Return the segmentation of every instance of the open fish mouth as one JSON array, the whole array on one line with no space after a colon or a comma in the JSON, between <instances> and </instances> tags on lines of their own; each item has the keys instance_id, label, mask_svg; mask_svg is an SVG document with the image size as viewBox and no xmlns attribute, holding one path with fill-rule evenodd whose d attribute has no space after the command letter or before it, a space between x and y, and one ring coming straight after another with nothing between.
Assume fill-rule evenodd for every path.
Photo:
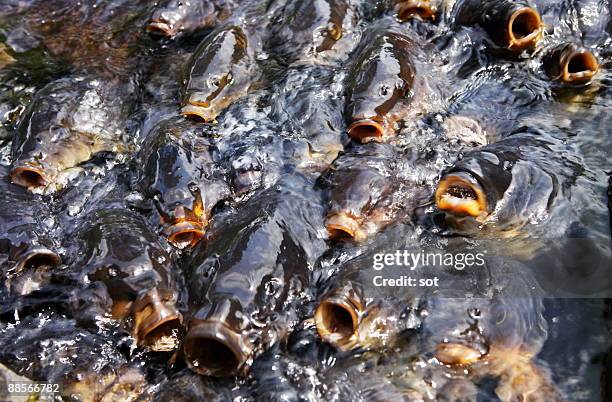
<instances>
[{"instance_id":1,"label":"open fish mouth","mask_svg":"<svg viewBox=\"0 0 612 402\"><path fill-rule=\"evenodd\" d=\"M507 37L507 45L510 50L522 50L534 45L541 37L543 32L543 25L539 14L535 9L528 7L522 7L515 11L509 18L506 29Z\"/></svg>"},{"instance_id":2,"label":"open fish mouth","mask_svg":"<svg viewBox=\"0 0 612 402\"><path fill-rule=\"evenodd\" d=\"M205 233L204 227L204 223L200 222L182 221L169 226L164 232L166 235L169 242L174 246L180 249L182 249L195 246L203 237Z\"/></svg>"},{"instance_id":3,"label":"open fish mouth","mask_svg":"<svg viewBox=\"0 0 612 402\"><path fill-rule=\"evenodd\" d=\"M154 36L167 37L173 37L176 33L174 29L170 25L170 24L164 21L156 20L151 20L146 26L146 31L150 34Z\"/></svg>"},{"instance_id":4,"label":"open fish mouth","mask_svg":"<svg viewBox=\"0 0 612 402\"><path fill-rule=\"evenodd\" d=\"M16 268L16 273L28 268L36 268L44 266L51 267L55 267L61 264L61 256L45 247L38 246L28 250L20 258Z\"/></svg>"},{"instance_id":5,"label":"open fish mouth","mask_svg":"<svg viewBox=\"0 0 612 402\"><path fill-rule=\"evenodd\" d=\"M383 136L385 132L384 126L380 123L372 119L361 119L352 123L348 128L348 134L353 138L363 143L367 142L372 141L380 140Z\"/></svg>"},{"instance_id":6,"label":"open fish mouth","mask_svg":"<svg viewBox=\"0 0 612 402\"><path fill-rule=\"evenodd\" d=\"M182 323L182 317L174 305L172 301L164 300L157 290L152 290L135 303L133 310L135 326L134 335L138 343L148 347L154 351L169 351L175 349L178 343L178 332Z\"/></svg>"},{"instance_id":7,"label":"open fish mouth","mask_svg":"<svg viewBox=\"0 0 612 402\"><path fill-rule=\"evenodd\" d=\"M190 329L185 338L183 350L187 364L194 371L203 375L221 377L237 375L245 369L247 361L252 353L252 348L245 336L231 329L220 321L205 321L197 324Z\"/></svg>"},{"instance_id":8,"label":"open fish mouth","mask_svg":"<svg viewBox=\"0 0 612 402\"><path fill-rule=\"evenodd\" d=\"M314 319L317 331L323 340L337 347L342 350L349 350L352 344L351 340L355 338L359 327L360 318L363 309L360 302L352 298L348 295L333 295L323 300L318 306L314 315Z\"/></svg>"},{"instance_id":9,"label":"open fish mouth","mask_svg":"<svg viewBox=\"0 0 612 402\"><path fill-rule=\"evenodd\" d=\"M439 209L455 215L464 216L470 216L479 219L484 219L488 214L488 206L485 193L478 181L468 174L463 172L447 174L441 181L436 189L435 198L436 204Z\"/></svg>"},{"instance_id":10,"label":"open fish mouth","mask_svg":"<svg viewBox=\"0 0 612 402\"><path fill-rule=\"evenodd\" d=\"M360 225L355 218L346 213L341 212L334 214L328 216L325 223L326 227L331 238L336 239L348 238L356 240L361 240L363 236L360 229Z\"/></svg>"},{"instance_id":11,"label":"open fish mouth","mask_svg":"<svg viewBox=\"0 0 612 402\"><path fill-rule=\"evenodd\" d=\"M584 83L589 82L598 71L599 69L599 64L597 59L593 54L593 53L585 49L579 49L569 54L562 63L562 72L561 81L568 83Z\"/></svg>"},{"instance_id":12,"label":"open fish mouth","mask_svg":"<svg viewBox=\"0 0 612 402\"><path fill-rule=\"evenodd\" d=\"M216 122L217 113L208 106L208 104L205 105L196 103L189 103L182 107L180 113L185 117L197 121L201 122L212 123Z\"/></svg>"},{"instance_id":13,"label":"open fish mouth","mask_svg":"<svg viewBox=\"0 0 612 402\"><path fill-rule=\"evenodd\" d=\"M41 189L45 188L50 184L52 180L42 167L30 165L22 165L14 168L11 172L11 180L13 183L31 190L36 189Z\"/></svg>"},{"instance_id":14,"label":"open fish mouth","mask_svg":"<svg viewBox=\"0 0 612 402\"><path fill-rule=\"evenodd\" d=\"M437 8L428 1L409 0L409 1L402 3L399 8L397 18L402 21L406 21L412 18L419 18L422 20L428 20L432 21L435 20Z\"/></svg>"}]
</instances>

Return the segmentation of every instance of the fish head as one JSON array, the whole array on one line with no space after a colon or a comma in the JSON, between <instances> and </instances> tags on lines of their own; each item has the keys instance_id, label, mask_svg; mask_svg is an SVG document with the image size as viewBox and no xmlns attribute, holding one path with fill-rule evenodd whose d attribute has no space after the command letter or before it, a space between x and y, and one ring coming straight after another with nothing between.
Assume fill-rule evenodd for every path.
<instances>
[{"instance_id":1,"label":"fish head","mask_svg":"<svg viewBox=\"0 0 612 402\"><path fill-rule=\"evenodd\" d=\"M162 122L154 127L143 147L141 158L145 167L140 179L142 191L151 197L159 214L163 233L175 247L182 248L194 246L203 236L209 220L210 210L228 193L223 181L213 178L210 144L207 140L199 137L199 133L192 130L195 123L179 118Z\"/></svg>"},{"instance_id":2,"label":"fish head","mask_svg":"<svg viewBox=\"0 0 612 402\"><path fill-rule=\"evenodd\" d=\"M343 350L349 350L354 347L357 334L361 319L365 311L365 302L362 296L362 289L354 283L349 283L331 291L324 295L315 310L314 319L318 333L323 340Z\"/></svg>"},{"instance_id":3,"label":"fish head","mask_svg":"<svg viewBox=\"0 0 612 402\"><path fill-rule=\"evenodd\" d=\"M248 369L249 362L253 353L253 347L241 325L237 321L236 317L241 315L241 307L237 301L229 299L217 301L200 312L196 312L183 342L183 351L186 363L194 371L203 375L218 377L224 377L244 374Z\"/></svg>"},{"instance_id":4,"label":"fish head","mask_svg":"<svg viewBox=\"0 0 612 402\"><path fill-rule=\"evenodd\" d=\"M348 131L350 136L364 142L379 139L389 130L389 119L397 105L408 100L411 96L414 77L414 68L406 53L406 49L410 47L410 43L402 38L388 35L376 41L376 45L360 59L350 78L348 100L346 114L349 124Z\"/></svg>"},{"instance_id":5,"label":"fish head","mask_svg":"<svg viewBox=\"0 0 612 402\"><path fill-rule=\"evenodd\" d=\"M468 154L451 168L441 179L435 193L435 202L439 209L451 216L472 218L482 224L495 210L498 204L504 197L512 179L512 166L518 156L513 149L506 149L502 146L494 144Z\"/></svg>"},{"instance_id":6,"label":"fish head","mask_svg":"<svg viewBox=\"0 0 612 402\"><path fill-rule=\"evenodd\" d=\"M371 300L366 304L362 295L363 291L360 286L354 283L350 283L330 292L323 297L315 312L314 320L319 334L323 340L344 351L360 348L368 349L390 346L394 341L399 331L399 305L396 301L392 303L387 300L379 299Z\"/></svg>"},{"instance_id":7,"label":"fish head","mask_svg":"<svg viewBox=\"0 0 612 402\"><path fill-rule=\"evenodd\" d=\"M181 112L183 116L202 122L216 122L216 118L222 110L238 98L246 89L243 80L248 74L244 71L246 67L241 65L248 57L247 48L248 44L246 34L239 27L231 27L216 34L199 45L189 64Z\"/></svg>"},{"instance_id":8,"label":"fish head","mask_svg":"<svg viewBox=\"0 0 612 402\"><path fill-rule=\"evenodd\" d=\"M425 21L435 21L438 10L437 2L434 0L408 0L400 3L398 10L397 17L400 21L406 21L415 18Z\"/></svg>"},{"instance_id":9,"label":"fish head","mask_svg":"<svg viewBox=\"0 0 612 402\"><path fill-rule=\"evenodd\" d=\"M159 197L156 205L160 214L163 232L167 237L169 242L176 247L181 248L191 247L195 246L204 235L208 223L209 217L204 205L201 194L197 185L193 184L190 189L179 188L175 188L165 192L163 198Z\"/></svg>"},{"instance_id":10,"label":"fish head","mask_svg":"<svg viewBox=\"0 0 612 402\"><path fill-rule=\"evenodd\" d=\"M393 188L393 183L388 172L383 168L365 165L348 167L334 171L331 178L333 184L329 192L329 202L330 206L325 223L330 236L337 239L346 238L361 242L367 238L370 226L376 227L379 222L375 222L379 215L384 216L384 211L388 205Z\"/></svg>"},{"instance_id":11,"label":"fish head","mask_svg":"<svg viewBox=\"0 0 612 402\"><path fill-rule=\"evenodd\" d=\"M515 51L519 51L533 46L543 36L543 24L540 16L536 9L528 6L511 8L506 15L505 28L505 42L508 49Z\"/></svg>"},{"instance_id":12,"label":"fish head","mask_svg":"<svg viewBox=\"0 0 612 402\"><path fill-rule=\"evenodd\" d=\"M154 351L170 351L177 348L179 332L182 325L182 316L175 306L177 295L170 291L154 288L139 297L133 304L131 308L134 321L134 337L139 345L143 345Z\"/></svg>"},{"instance_id":13,"label":"fish head","mask_svg":"<svg viewBox=\"0 0 612 402\"><path fill-rule=\"evenodd\" d=\"M566 43L551 49L545 56L543 61L544 67L548 75L564 84L575 85L585 84L589 83L599 70L599 63L594 53L587 49L572 43Z\"/></svg>"},{"instance_id":14,"label":"fish head","mask_svg":"<svg viewBox=\"0 0 612 402\"><path fill-rule=\"evenodd\" d=\"M146 26L146 31L154 36L158 36L172 38L185 31L193 31L209 22L214 16L215 10L213 2L205 1L181 0L171 0L162 3L155 9Z\"/></svg>"},{"instance_id":15,"label":"fish head","mask_svg":"<svg viewBox=\"0 0 612 402\"><path fill-rule=\"evenodd\" d=\"M16 184L35 192L42 192L56 181L61 172L72 165L71 161L83 157L88 157L88 150L80 144L81 135L73 136L71 130L65 127L53 126L34 135L29 134L24 137L25 141L19 144L15 151L16 159L11 172L11 181Z\"/></svg>"}]
</instances>

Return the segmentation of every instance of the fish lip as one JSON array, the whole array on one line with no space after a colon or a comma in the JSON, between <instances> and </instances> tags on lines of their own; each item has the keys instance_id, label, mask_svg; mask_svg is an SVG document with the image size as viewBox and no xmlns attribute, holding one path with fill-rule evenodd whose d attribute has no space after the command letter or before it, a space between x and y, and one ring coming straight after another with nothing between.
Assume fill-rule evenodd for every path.
<instances>
[{"instance_id":1,"label":"fish lip","mask_svg":"<svg viewBox=\"0 0 612 402\"><path fill-rule=\"evenodd\" d=\"M482 222L489 214L489 208L484 190L478 181L470 174L466 172L454 172L444 176L439 183L435 193L435 200L437 207L441 210L451 214L463 216L468 215ZM471 192L475 198L469 199L454 196L447 191L455 187L459 187Z\"/></svg>"},{"instance_id":2,"label":"fish lip","mask_svg":"<svg viewBox=\"0 0 612 402\"><path fill-rule=\"evenodd\" d=\"M519 51L527 48L533 45L541 38L543 31L543 25L539 13L534 9L530 7L521 7L513 12L508 20L506 28L506 40L508 49ZM529 34L521 37L517 37L514 24L519 22L527 26L522 26L531 31Z\"/></svg>"},{"instance_id":3,"label":"fish lip","mask_svg":"<svg viewBox=\"0 0 612 402\"><path fill-rule=\"evenodd\" d=\"M357 334L363 309L362 303L358 300L354 300L345 294L333 294L321 301L315 310L314 319L318 334L325 341L344 351L350 350L353 346L352 338Z\"/></svg>"},{"instance_id":4,"label":"fish lip","mask_svg":"<svg viewBox=\"0 0 612 402\"><path fill-rule=\"evenodd\" d=\"M431 5L429 1L410 0L401 4L398 11L397 16L400 21L406 21L412 18L419 18L422 20L429 20L434 21L436 17L437 9L436 7Z\"/></svg>"},{"instance_id":5,"label":"fish lip","mask_svg":"<svg viewBox=\"0 0 612 402\"><path fill-rule=\"evenodd\" d=\"M363 143L371 141L380 141L383 136L385 132L385 128L383 124L380 123L374 119L370 118L362 118L364 119L359 119L350 124L347 130L349 135L353 138Z\"/></svg>"},{"instance_id":6,"label":"fish lip","mask_svg":"<svg viewBox=\"0 0 612 402\"><path fill-rule=\"evenodd\" d=\"M146 31L153 36L172 37L176 35L176 32L172 28L169 23L161 20L150 20L147 24L145 28Z\"/></svg>"},{"instance_id":7,"label":"fish lip","mask_svg":"<svg viewBox=\"0 0 612 402\"><path fill-rule=\"evenodd\" d=\"M173 329L179 330L182 324L182 316L175 306L173 300L165 300L157 289L152 289L137 300L132 308L134 320L134 337L139 345L147 346L154 351L169 351L175 348L177 344L159 343L157 342L163 339L164 334L171 333Z\"/></svg>"},{"instance_id":8,"label":"fish lip","mask_svg":"<svg viewBox=\"0 0 612 402\"><path fill-rule=\"evenodd\" d=\"M35 246L24 253L21 257L15 269L16 272L20 272L24 269L30 265L34 264L38 267L45 265L52 267L60 266L62 260L58 254L51 250L45 247L41 246Z\"/></svg>"},{"instance_id":9,"label":"fish lip","mask_svg":"<svg viewBox=\"0 0 612 402\"><path fill-rule=\"evenodd\" d=\"M180 112L183 116L192 120L208 123L216 123L216 114L211 108L189 102L181 108Z\"/></svg>"},{"instance_id":10,"label":"fish lip","mask_svg":"<svg viewBox=\"0 0 612 402\"><path fill-rule=\"evenodd\" d=\"M173 224L164 229L164 233L167 237L168 241L174 246L181 249L194 247L203 237L205 233L203 222L187 221L182 221Z\"/></svg>"},{"instance_id":11,"label":"fish lip","mask_svg":"<svg viewBox=\"0 0 612 402\"><path fill-rule=\"evenodd\" d=\"M247 362L252 353L252 347L246 337L235 331L225 324L216 320L205 320L193 326L188 332L183 343L183 351L187 365L196 373L208 376L221 377L239 375L246 370ZM213 347L218 355L207 353L202 346ZM204 350L203 358L206 364L198 361L199 355Z\"/></svg>"},{"instance_id":12,"label":"fish lip","mask_svg":"<svg viewBox=\"0 0 612 402\"><path fill-rule=\"evenodd\" d=\"M593 54L593 53L586 49L580 49L569 54L563 62L563 72L561 78L562 81L568 83L576 83L576 84L589 82L599 69L599 63L597 59ZM570 69L572 61L577 61L583 68L583 70L578 72L571 72Z\"/></svg>"},{"instance_id":13,"label":"fish lip","mask_svg":"<svg viewBox=\"0 0 612 402\"><path fill-rule=\"evenodd\" d=\"M29 190L46 188L51 183L52 179L47 171L42 166L35 164L26 162L26 163L14 167L10 173L11 182L17 185L27 188Z\"/></svg>"},{"instance_id":14,"label":"fish lip","mask_svg":"<svg viewBox=\"0 0 612 402\"><path fill-rule=\"evenodd\" d=\"M338 239L345 237L357 240L361 240L362 236L358 220L345 212L340 212L338 213L330 214L326 219L325 225L331 238Z\"/></svg>"},{"instance_id":15,"label":"fish lip","mask_svg":"<svg viewBox=\"0 0 612 402\"><path fill-rule=\"evenodd\" d=\"M455 366L469 365L481 359L484 354L477 350L461 343L449 342L444 342L437 345L435 355L436 359L441 363L448 365Z\"/></svg>"}]
</instances>

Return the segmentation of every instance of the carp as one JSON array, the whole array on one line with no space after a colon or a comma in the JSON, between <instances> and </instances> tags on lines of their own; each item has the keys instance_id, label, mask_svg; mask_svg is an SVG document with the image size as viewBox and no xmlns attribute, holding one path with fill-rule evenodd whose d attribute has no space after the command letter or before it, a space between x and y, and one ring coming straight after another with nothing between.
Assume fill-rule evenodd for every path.
<instances>
[{"instance_id":1,"label":"carp","mask_svg":"<svg viewBox=\"0 0 612 402\"><path fill-rule=\"evenodd\" d=\"M266 134L259 136L251 135L254 131L250 130L243 135L227 139L227 141L219 141L217 145L224 165L228 173L228 178L232 194L236 200L245 199L257 192L268 188L277 182L283 169L283 141L272 132L259 128L261 134L264 130Z\"/></svg>"},{"instance_id":2,"label":"carp","mask_svg":"<svg viewBox=\"0 0 612 402\"><path fill-rule=\"evenodd\" d=\"M416 73L412 59L412 54L416 47L413 41L404 35L392 32L388 32L363 40L367 44L357 56L357 61L349 76L347 100L345 112L348 126L348 132L351 137L363 143L371 141L380 141L385 137L393 135L397 129L397 122L406 115L414 94L413 86Z\"/></svg>"},{"instance_id":3,"label":"carp","mask_svg":"<svg viewBox=\"0 0 612 402\"><path fill-rule=\"evenodd\" d=\"M99 332L92 332L79 327L74 319L60 314L41 312L18 321L17 325L9 331L0 334L1 353L0 358L4 362L11 362L11 366L19 371L21 375L51 384L51 387L30 397L37 398L53 395L73 399L92 401L135 400L146 396L148 384L141 366L142 362L131 362L118 350L110 337ZM44 354L45 358L25 361L19 357L21 352L30 355L39 355Z\"/></svg>"},{"instance_id":4,"label":"carp","mask_svg":"<svg viewBox=\"0 0 612 402\"><path fill-rule=\"evenodd\" d=\"M582 171L573 154L573 150L562 142L544 134L537 135L538 131L520 130L497 142L468 153L459 161L444 173L435 192L435 202L438 209L454 217L452 221L460 226L471 221L480 225L490 225L501 231L517 229L540 217L545 219L552 210L568 196L573 182Z\"/></svg>"},{"instance_id":5,"label":"carp","mask_svg":"<svg viewBox=\"0 0 612 402\"><path fill-rule=\"evenodd\" d=\"M218 116L228 106L246 95L254 79L254 63L250 39L245 31L240 26L229 26L218 30L212 33L201 42L192 56L188 64L183 92L181 114L186 117L203 122L215 123Z\"/></svg>"},{"instance_id":6,"label":"carp","mask_svg":"<svg viewBox=\"0 0 612 402\"><path fill-rule=\"evenodd\" d=\"M465 26L480 25L495 44L511 51L520 51L534 46L541 38L543 34L543 26L540 15L536 9L523 0L518 1L504 0L458 0L450 12L456 24Z\"/></svg>"},{"instance_id":7,"label":"carp","mask_svg":"<svg viewBox=\"0 0 612 402\"><path fill-rule=\"evenodd\" d=\"M12 150L13 162L11 174L12 182L36 192L53 192L63 187L62 176L70 173L80 164L103 152L114 153L126 153L130 148L125 126L131 97L127 97L124 88L105 83L99 80L77 77L60 79L47 85L38 92L26 112L13 139Z\"/></svg>"},{"instance_id":8,"label":"carp","mask_svg":"<svg viewBox=\"0 0 612 402\"><path fill-rule=\"evenodd\" d=\"M342 94L334 87L335 81L334 72L320 66L307 66L291 71L275 92L277 99L274 105L273 114L274 120L281 122L292 135L298 137L298 141L290 139L296 148L295 157L288 162L294 164L303 171L323 172L329 167L348 142L348 138L344 132L344 124L342 112ZM316 81L313 76L317 77Z\"/></svg>"},{"instance_id":9,"label":"carp","mask_svg":"<svg viewBox=\"0 0 612 402\"><path fill-rule=\"evenodd\" d=\"M547 369L539 364L535 357L542 348L547 337L548 324L544 314L543 293L529 266L505 257L487 256L484 268L470 274L471 280L466 280L465 273L448 271L439 279L447 284L447 289L432 291L423 296L421 308L427 312L419 329L419 338L423 342L418 348L423 355L433 352L436 361L450 371L465 370L467 378L475 382L483 378L492 377L498 379L495 392L502 402L524 399L555 401L563 400ZM487 291L492 285L497 292Z\"/></svg>"},{"instance_id":10,"label":"carp","mask_svg":"<svg viewBox=\"0 0 612 402\"><path fill-rule=\"evenodd\" d=\"M55 267L61 264L62 259L56 249L56 245L50 229L44 221L50 216L51 212L47 204L43 202L40 196L32 194L23 188L10 183L8 179L8 168L0 165L0 228L0 264L2 268L1 277L6 280L8 285L25 271L32 270L37 271ZM39 287L38 283L32 282L18 292L24 294Z\"/></svg>"},{"instance_id":11,"label":"carp","mask_svg":"<svg viewBox=\"0 0 612 402\"><path fill-rule=\"evenodd\" d=\"M221 0L184 1L180 0L167 0L157 5L146 26L146 31L155 36L173 38L181 34L189 34L199 29L211 27L227 19L233 8L229 1Z\"/></svg>"},{"instance_id":12,"label":"carp","mask_svg":"<svg viewBox=\"0 0 612 402\"><path fill-rule=\"evenodd\" d=\"M229 187L225 180L223 171L217 164L213 155L214 149L210 139L204 138L200 125L177 117L159 122L148 134L140 154L143 170L140 174L140 186L145 194L154 200L155 206L159 214L159 220L163 233L171 244L179 248L192 247L203 237L210 220L213 208L221 202L229 197Z\"/></svg>"},{"instance_id":13,"label":"carp","mask_svg":"<svg viewBox=\"0 0 612 402\"><path fill-rule=\"evenodd\" d=\"M291 64L297 61L317 60L326 61L332 61L340 59L351 51L355 43L355 32L357 25L357 14L351 0L299 0L294 2L288 2L274 22L271 29L270 39L268 45L272 53L276 53L284 64Z\"/></svg>"},{"instance_id":14,"label":"carp","mask_svg":"<svg viewBox=\"0 0 612 402\"><path fill-rule=\"evenodd\" d=\"M323 227L323 210L320 198L307 180L295 176L279 190L272 188L252 198L232 217L211 232L211 241L198 245L189 264L190 298L190 316L182 350L187 365L198 373L209 376L245 375L253 359L285 335L290 318L284 313L292 311L286 306L299 303L308 279L308 275L316 260L325 249L324 240L319 234Z\"/></svg>"},{"instance_id":15,"label":"carp","mask_svg":"<svg viewBox=\"0 0 612 402\"><path fill-rule=\"evenodd\" d=\"M346 237L359 241L363 241L397 218L397 205L396 200L401 183L397 175L397 160L399 156L397 150L389 144L372 143L356 148L340 156L334 163L332 168L324 178L328 185L326 193L329 207L326 219L326 225L331 238L341 238Z\"/></svg>"},{"instance_id":16,"label":"carp","mask_svg":"<svg viewBox=\"0 0 612 402\"><path fill-rule=\"evenodd\" d=\"M77 290L76 298L83 297L87 298L86 309L101 309L103 313L110 313L113 318L120 320L131 318L131 333L137 344L155 351L166 351L174 349L177 344L182 321L182 316L178 308L178 296L177 284L170 256L158 241L156 234L149 229L143 217L128 210L113 207L97 210L85 217L84 225L73 235L77 238L74 246L83 251L70 269L62 274L66 282L90 286ZM92 300L92 292L98 300Z\"/></svg>"},{"instance_id":17,"label":"carp","mask_svg":"<svg viewBox=\"0 0 612 402\"><path fill-rule=\"evenodd\" d=\"M574 43L569 42L552 47L544 55L542 63L547 75L553 79L565 84L571 85L576 84L585 84L589 83L599 70L599 62L593 53L589 50Z\"/></svg>"}]
</instances>

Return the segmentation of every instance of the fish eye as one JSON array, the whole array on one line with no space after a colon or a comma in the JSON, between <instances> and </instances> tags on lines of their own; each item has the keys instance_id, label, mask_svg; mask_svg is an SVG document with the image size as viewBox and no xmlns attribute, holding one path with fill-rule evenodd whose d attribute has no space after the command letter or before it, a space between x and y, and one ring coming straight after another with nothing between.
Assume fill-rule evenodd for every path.
<instances>
[{"instance_id":1,"label":"fish eye","mask_svg":"<svg viewBox=\"0 0 612 402\"><path fill-rule=\"evenodd\" d=\"M199 191L199 187L198 187L197 183L193 182L189 182L191 183L188 183L188 190L193 194L198 192Z\"/></svg>"},{"instance_id":2,"label":"fish eye","mask_svg":"<svg viewBox=\"0 0 612 402\"><path fill-rule=\"evenodd\" d=\"M209 86L214 88L218 88L227 85L231 84L233 78L231 73L226 74L228 75L222 76L211 77L208 82Z\"/></svg>"},{"instance_id":3,"label":"fish eye","mask_svg":"<svg viewBox=\"0 0 612 402\"><path fill-rule=\"evenodd\" d=\"M219 77L213 77L209 79L209 85L212 87L219 87L221 81Z\"/></svg>"}]
</instances>

